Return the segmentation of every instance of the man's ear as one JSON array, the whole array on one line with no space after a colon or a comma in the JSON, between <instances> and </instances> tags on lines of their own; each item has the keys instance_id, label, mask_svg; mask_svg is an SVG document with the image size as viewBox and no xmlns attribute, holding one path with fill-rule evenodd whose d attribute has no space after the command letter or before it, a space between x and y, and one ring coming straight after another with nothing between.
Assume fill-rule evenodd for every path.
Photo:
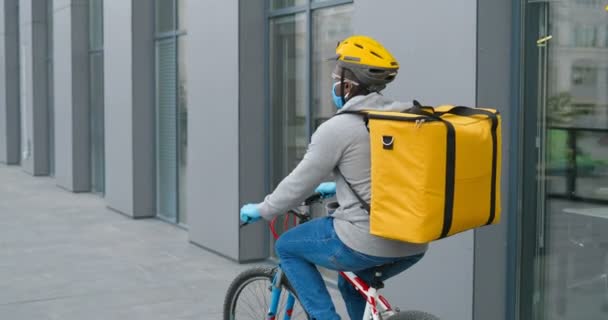
<instances>
[{"instance_id":1,"label":"man's ear","mask_svg":"<svg viewBox=\"0 0 608 320\"><path fill-rule=\"evenodd\" d=\"M349 82L344 81L346 82L344 82L344 87L345 95L351 93L353 89L353 84Z\"/></svg>"}]
</instances>

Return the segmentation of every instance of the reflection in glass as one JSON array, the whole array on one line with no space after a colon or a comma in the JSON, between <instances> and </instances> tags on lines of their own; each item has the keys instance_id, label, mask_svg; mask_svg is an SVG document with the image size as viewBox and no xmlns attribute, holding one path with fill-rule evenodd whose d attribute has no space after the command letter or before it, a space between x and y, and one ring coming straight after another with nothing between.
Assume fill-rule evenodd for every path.
<instances>
[{"instance_id":1,"label":"reflection in glass","mask_svg":"<svg viewBox=\"0 0 608 320\"><path fill-rule=\"evenodd\" d=\"M186 198L187 194L186 190L187 184L187 157L188 145L187 126L188 122L187 85L187 68L185 56L187 41L185 36L180 36L178 39L178 93L179 127L179 184L179 222L186 225L188 221L187 210L187 203Z\"/></svg>"},{"instance_id":2,"label":"reflection in glass","mask_svg":"<svg viewBox=\"0 0 608 320\"><path fill-rule=\"evenodd\" d=\"M288 172L294 168L304 155L308 142L306 126L307 111L306 102L306 65L305 61L306 49L306 38L305 17L304 13L270 20L270 73L271 123L272 181L274 187Z\"/></svg>"},{"instance_id":3,"label":"reflection in glass","mask_svg":"<svg viewBox=\"0 0 608 320\"><path fill-rule=\"evenodd\" d=\"M89 0L89 48L92 50L99 49L103 47L103 0Z\"/></svg>"},{"instance_id":4,"label":"reflection in glass","mask_svg":"<svg viewBox=\"0 0 608 320\"><path fill-rule=\"evenodd\" d=\"M168 35L164 34L158 35L156 42L156 118L157 144L156 148L157 158L157 215L170 222L186 225L188 221L186 196L187 178L187 89L187 71L185 57L186 38L183 32L178 35L175 31L186 31L185 13L186 7L186 0L156 0L156 27L157 33L172 32Z\"/></svg>"},{"instance_id":5,"label":"reflection in glass","mask_svg":"<svg viewBox=\"0 0 608 320\"><path fill-rule=\"evenodd\" d=\"M105 194L105 135L104 103L103 40L103 0L89 0L89 56L90 124L90 139L91 147L90 151L91 171L91 191L96 193Z\"/></svg>"},{"instance_id":6,"label":"reflection in glass","mask_svg":"<svg viewBox=\"0 0 608 320\"><path fill-rule=\"evenodd\" d=\"M336 61L328 61L327 59L335 54L336 43L352 34L352 18L353 6L350 4L340 6L321 9L314 11L312 17L313 40L312 45L313 54L312 59L312 122L311 120L312 131L335 114L336 108L332 101L331 94L332 81L331 74ZM315 206L312 211L314 216L323 216L326 214L324 206Z\"/></svg>"},{"instance_id":7,"label":"reflection in glass","mask_svg":"<svg viewBox=\"0 0 608 320\"><path fill-rule=\"evenodd\" d=\"M178 14L177 12L178 26L177 30L186 30L186 20L187 14L186 16L187 5L187 1L185 0L177 0L177 8Z\"/></svg>"},{"instance_id":8,"label":"reflection in glass","mask_svg":"<svg viewBox=\"0 0 608 320\"><path fill-rule=\"evenodd\" d=\"M539 29L539 38L550 34L554 37L544 46L528 43L528 50L537 50L539 81L530 81L531 91L538 92L538 122L537 133L541 138L538 168L539 190L538 196L540 223L537 230L541 238L537 243L536 274L537 281L535 295L540 303L536 305L535 318L544 320L563 319L591 320L608 319L608 48L600 39L606 36L599 30L608 30L608 17L600 1L570 0L566 1L529 4L529 6L540 6Z\"/></svg>"},{"instance_id":9,"label":"reflection in glass","mask_svg":"<svg viewBox=\"0 0 608 320\"><path fill-rule=\"evenodd\" d=\"M173 222L177 222L177 207L178 167L177 143L178 139L176 83L177 79L176 60L176 39L168 38L156 42L156 120L157 142L156 148L157 160L157 210L159 216Z\"/></svg>"},{"instance_id":10,"label":"reflection in glass","mask_svg":"<svg viewBox=\"0 0 608 320\"><path fill-rule=\"evenodd\" d=\"M175 0L156 0L156 33L169 32L175 30L175 14L174 10L175 6Z\"/></svg>"},{"instance_id":11,"label":"reflection in glass","mask_svg":"<svg viewBox=\"0 0 608 320\"><path fill-rule=\"evenodd\" d=\"M352 16L353 6L349 4L341 6L322 9L313 12L313 44L312 86L312 106L313 118L312 125L314 130L323 122L335 114L336 110L331 97L331 88L332 84L331 73L336 62L326 60L335 54L336 43L352 34Z\"/></svg>"},{"instance_id":12,"label":"reflection in glass","mask_svg":"<svg viewBox=\"0 0 608 320\"><path fill-rule=\"evenodd\" d=\"M92 192L104 194L105 190L105 167L104 110L104 89L103 56L103 52L95 52L90 55L90 97L91 111L90 115L91 127L91 180Z\"/></svg>"},{"instance_id":13,"label":"reflection in glass","mask_svg":"<svg viewBox=\"0 0 608 320\"><path fill-rule=\"evenodd\" d=\"M48 136L49 142L49 176L55 176L55 124L54 101L54 97L53 93L54 89L53 80L53 17L54 13L53 8L53 0L47 0L47 10L46 33L47 41L46 45L47 53L47 102L49 119L48 117L49 124L48 127L49 132Z\"/></svg>"},{"instance_id":14,"label":"reflection in glass","mask_svg":"<svg viewBox=\"0 0 608 320\"><path fill-rule=\"evenodd\" d=\"M272 10L285 8L297 6L304 5L306 4L308 0L271 0L271 8Z\"/></svg>"}]
</instances>

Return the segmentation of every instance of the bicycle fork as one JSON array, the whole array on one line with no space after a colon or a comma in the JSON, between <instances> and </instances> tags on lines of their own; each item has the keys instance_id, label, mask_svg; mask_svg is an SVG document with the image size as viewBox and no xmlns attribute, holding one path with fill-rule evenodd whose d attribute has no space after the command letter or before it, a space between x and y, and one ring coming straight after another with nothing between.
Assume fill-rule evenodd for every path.
<instances>
[{"instance_id":1,"label":"bicycle fork","mask_svg":"<svg viewBox=\"0 0 608 320\"><path fill-rule=\"evenodd\" d=\"M267 320L276 320L276 316L278 312L278 308L282 289L281 287L282 279L284 275L281 269L279 268L273 279L272 288L271 303L267 315ZM285 315L283 320L290 320L293 312L293 308L295 304L295 298L291 292L289 292L285 309L286 307Z\"/></svg>"}]
</instances>

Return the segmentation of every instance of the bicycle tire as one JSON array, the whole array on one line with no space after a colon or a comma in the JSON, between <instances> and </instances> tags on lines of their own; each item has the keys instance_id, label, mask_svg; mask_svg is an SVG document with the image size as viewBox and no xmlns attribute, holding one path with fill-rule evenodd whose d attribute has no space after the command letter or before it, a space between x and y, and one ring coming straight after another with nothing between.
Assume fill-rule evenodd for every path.
<instances>
[{"instance_id":1,"label":"bicycle tire","mask_svg":"<svg viewBox=\"0 0 608 320\"><path fill-rule=\"evenodd\" d=\"M410 311L401 311L397 313L386 318L386 320L440 320L439 318L433 315L426 312L413 310L408 310Z\"/></svg>"},{"instance_id":2,"label":"bicycle tire","mask_svg":"<svg viewBox=\"0 0 608 320\"><path fill-rule=\"evenodd\" d=\"M237 315L237 307L239 307L239 299L243 293L249 286L249 291L255 291L257 298L255 302L256 306L243 301L242 305L247 306L250 312L251 319L265 319L267 314L269 301L271 296L271 288L272 282L277 271L277 267L255 267L244 271L233 280L228 289L224 300L223 317L224 320L241 320L245 317ZM288 283L282 283L283 289L280 300L278 312L275 319L282 319L285 311L283 307L286 302L287 296L287 292L294 292ZM310 320L310 318L302 307L296 296L296 303L292 317L293 320ZM254 281L260 281L263 283L258 283L253 287ZM269 289L264 290L263 286ZM259 309L257 305L259 302Z\"/></svg>"}]
</instances>

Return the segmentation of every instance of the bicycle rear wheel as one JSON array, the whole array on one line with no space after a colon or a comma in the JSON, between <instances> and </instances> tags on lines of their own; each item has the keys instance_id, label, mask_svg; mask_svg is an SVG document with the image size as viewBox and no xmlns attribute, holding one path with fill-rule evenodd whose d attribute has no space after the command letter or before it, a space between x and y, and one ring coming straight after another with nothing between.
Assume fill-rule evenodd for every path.
<instances>
[{"instance_id":1,"label":"bicycle rear wheel","mask_svg":"<svg viewBox=\"0 0 608 320\"><path fill-rule=\"evenodd\" d=\"M239 275L234 279L227 292L224 303L224 320L255 320L266 319L271 301L272 282L277 270L276 268L261 267L257 267L245 271ZM293 291L284 285L281 294L276 319L283 319L286 311L286 305L289 292ZM291 320L308 320L310 319L296 298Z\"/></svg>"}]
</instances>

